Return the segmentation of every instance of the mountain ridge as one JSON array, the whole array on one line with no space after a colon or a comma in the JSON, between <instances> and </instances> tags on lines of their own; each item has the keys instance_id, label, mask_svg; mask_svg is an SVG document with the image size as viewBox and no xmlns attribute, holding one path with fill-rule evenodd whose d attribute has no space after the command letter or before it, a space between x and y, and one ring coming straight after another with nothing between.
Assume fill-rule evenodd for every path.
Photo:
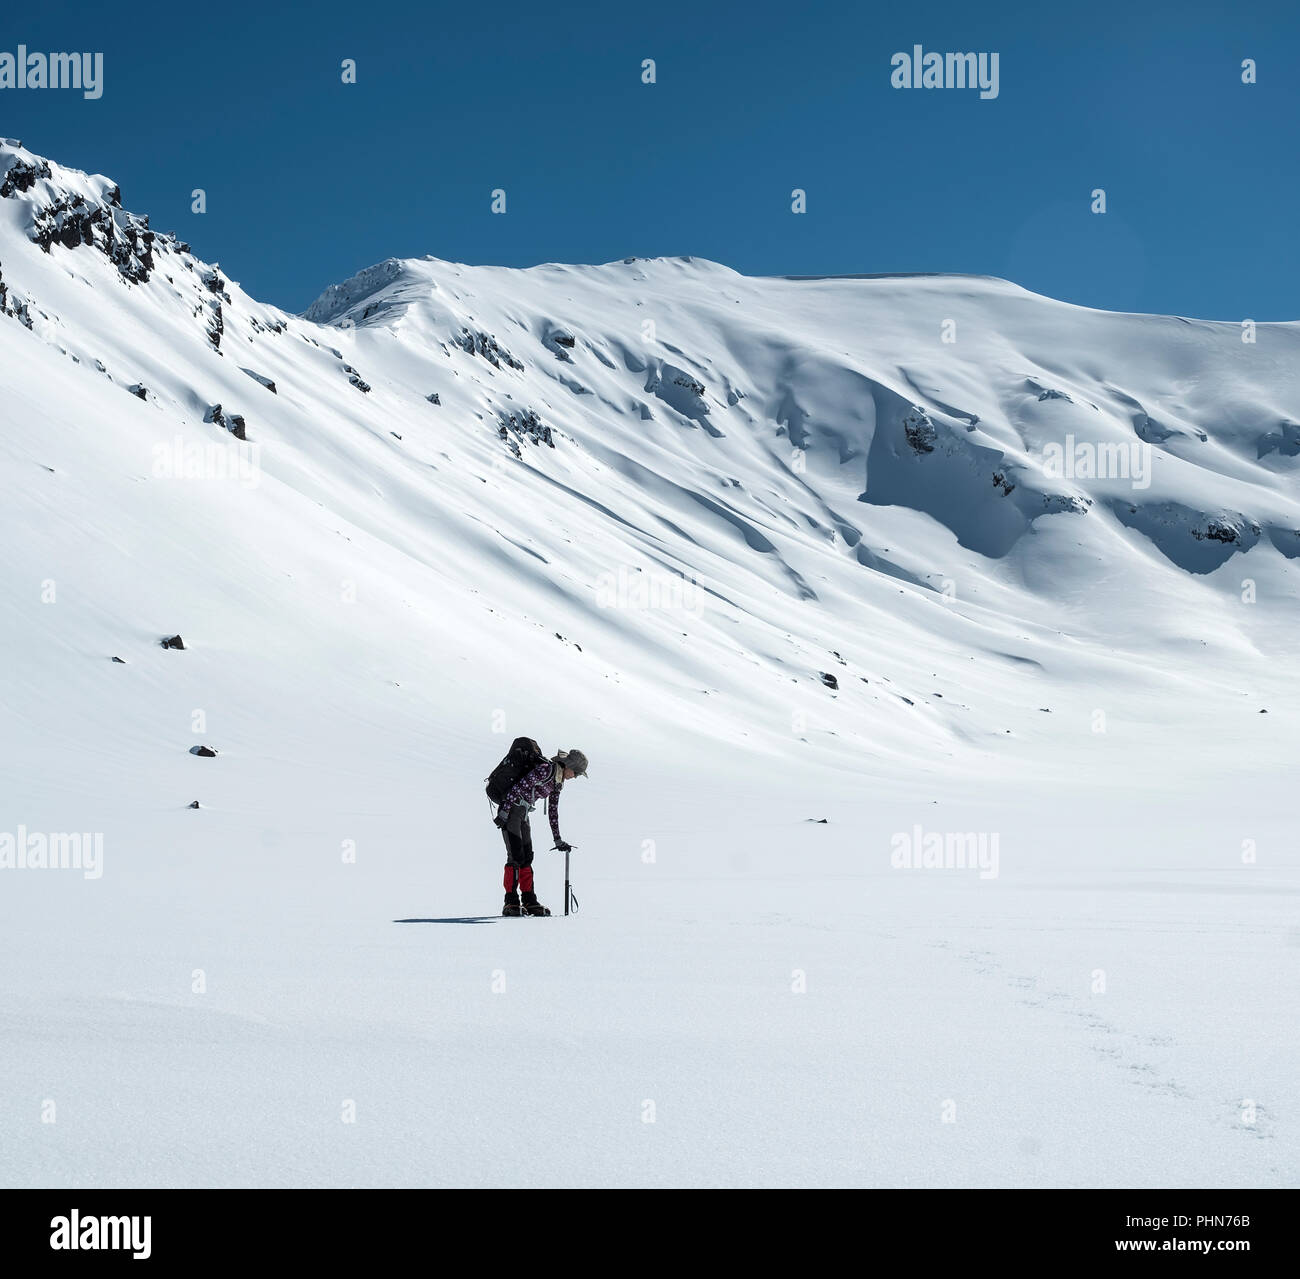
<instances>
[{"instance_id":1,"label":"mountain ridge","mask_svg":"<svg viewBox=\"0 0 1300 1279\"><path fill-rule=\"evenodd\" d=\"M257 449L259 490L297 513L314 503L337 527L433 590L473 648L488 597L522 636L553 633L598 685L631 680L647 716L778 753L805 740L820 758L848 761L1003 750L999 738L1048 732L1023 672L1061 689L1140 654L1145 665L1197 634L1232 661L1279 651L1300 555L1300 512L1293 490L1300 431L1300 329L1264 324L1252 349L1226 328L1072 308L1002 281L937 275L818 279L751 278L700 259L628 259L596 266L474 267L431 259L387 259L328 289L299 317L254 300L217 265L122 208L117 187L6 144L0 155L0 284L9 342L36 339L68 359L149 501L162 480L136 451L145 420L181 449ZM294 515L287 572L300 573L316 516ZM1232 564L1248 562L1260 602L1242 609ZM790 732L797 707L811 707L817 730ZM1096 475L1096 463L1144 466L1142 473ZM247 536L214 513L224 544ZM972 659L987 673L972 683L956 675ZM199 513L217 486L192 488ZM61 390L31 388L57 410ZM1188 676L1215 684L1209 667Z\"/></svg>"}]
</instances>

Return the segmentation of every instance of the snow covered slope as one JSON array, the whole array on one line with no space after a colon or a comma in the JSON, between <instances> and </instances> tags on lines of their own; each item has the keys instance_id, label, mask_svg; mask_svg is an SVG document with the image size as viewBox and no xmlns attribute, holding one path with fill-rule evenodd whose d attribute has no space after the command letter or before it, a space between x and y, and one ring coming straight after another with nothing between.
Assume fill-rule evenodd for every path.
<instances>
[{"instance_id":1,"label":"snow covered slope","mask_svg":"<svg viewBox=\"0 0 1300 1279\"><path fill-rule=\"evenodd\" d=\"M1287 843L1300 547L1300 324L1242 325L1087 311L977 276L754 279L694 258L510 269L391 259L329 289L299 318L253 300L222 269L124 209L113 182L66 169L8 141L0 152L0 388L6 812L0 830L103 832L103 877L15 870L6 879L7 993L25 1064L3 1103L15 1182L598 1183L798 1184L1282 1180L1296 1172L1269 1139L1295 1123L1283 1053L1299 949L1283 906L1298 889ZM559 937L391 920L489 915L498 903L499 850L479 781L517 733L588 751L592 778L565 790L565 833L579 844L584 913ZM534 1057L545 1146L484 1156L481 1143L511 1130L493 1079L523 1033ZM897 867L897 841L916 829L997 835L999 874ZM935 1118L962 1078L979 1077L974 1125L951 1142ZM385 1117L338 1145L338 1100L360 1093ZM758 1152L717 1142L716 1107L769 1135ZM640 1107L657 1096L682 1125L650 1150ZM1068 1120L1025 1121L1020 1102L1055 1097L1073 1079ZM47 1132L31 1118L51 1090L79 1116ZM1114 1143L1158 1114L1160 1142L1120 1157ZM1119 969L1122 991L1099 1013L1091 973ZM540 865L543 897L559 898L553 862ZM1211 1033L1233 1019L1244 1057ZM810 973L806 1003L791 997L794 970ZM530 996L495 994L498 970ZM1268 1118L1243 1127L1243 1098Z\"/></svg>"}]
</instances>

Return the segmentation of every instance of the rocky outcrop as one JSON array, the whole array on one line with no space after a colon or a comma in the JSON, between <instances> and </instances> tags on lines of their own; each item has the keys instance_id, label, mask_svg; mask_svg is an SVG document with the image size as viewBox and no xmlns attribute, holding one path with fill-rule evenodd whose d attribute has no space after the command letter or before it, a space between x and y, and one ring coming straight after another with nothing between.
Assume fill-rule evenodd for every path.
<instances>
[{"instance_id":1,"label":"rocky outcrop","mask_svg":"<svg viewBox=\"0 0 1300 1279\"><path fill-rule=\"evenodd\" d=\"M559 327L550 327L543 338L543 345L561 360L567 362L572 362L571 353L577 343L574 334L567 329Z\"/></svg>"},{"instance_id":2,"label":"rocky outcrop","mask_svg":"<svg viewBox=\"0 0 1300 1279\"><path fill-rule=\"evenodd\" d=\"M1261 458L1274 452L1286 457L1294 457L1300 454L1300 424L1288 420L1280 423L1276 429L1260 436L1256 443L1257 457Z\"/></svg>"},{"instance_id":3,"label":"rocky outcrop","mask_svg":"<svg viewBox=\"0 0 1300 1279\"><path fill-rule=\"evenodd\" d=\"M1110 506L1121 523L1144 534L1164 555L1186 571L1202 574L1212 572L1235 554L1248 551L1260 540L1263 530L1259 521L1241 512L1223 510L1208 512L1174 501L1152 502L1140 506L1131 502L1115 501Z\"/></svg>"},{"instance_id":4,"label":"rocky outcrop","mask_svg":"<svg viewBox=\"0 0 1300 1279\"><path fill-rule=\"evenodd\" d=\"M247 440L245 419L243 415L234 413L227 415L224 411L222 405L218 403L210 406L204 418L205 423L215 424L230 432L238 439L242 441Z\"/></svg>"},{"instance_id":5,"label":"rocky outcrop","mask_svg":"<svg viewBox=\"0 0 1300 1279\"><path fill-rule=\"evenodd\" d=\"M902 424L905 437L909 446L918 454L928 454L934 451L937 438L937 430L925 410L918 406L913 406L903 420Z\"/></svg>"},{"instance_id":6,"label":"rocky outcrop","mask_svg":"<svg viewBox=\"0 0 1300 1279\"><path fill-rule=\"evenodd\" d=\"M31 190L37 180L51 178L51 172L48 161L42 159L35 163L19 160L11 166L0 186L0 198L10 198L16 193L24 193Z\"/></svg>"},{"instance_id":7,"label":"rocky outcrop","mask_svg":"<svg viewBox=\"0 0 1300 1279\"><path fill-rule=\"evenodd\" d=\"M551 428L543 423L539 415L530 409L517 413L503 414L498 432L499 438L508 439L512 433L518 439L527 439L536 444L544 444L551 448L555 448ZM519 456L517 445L513 450Z\"/></svg>"},{"instance_id":8,"label":"rocky outcrop","mask_svg":"<svg viewBox=\"0 0 1300 1279\"><path fill-rule=\"evenodd\" d=\"M154 271L154 246L157 235L148 227L148 217L133 215L105 204L95 205L79 194L62 195L36 211L29 237L48 253L56 243L69 250L84 246L95 248L113 263L123 280L133 283L145 283Z\"/></svg>"},{"instance_id":9,"label":"rocky outcrop","mask_svg":"<svg viewBox=\"0 0 1300 1279\"><path fill-rule=\"evenodd\" d=\"M1260 530L1259 525L1240 516L1233 518L1222 516L1209 518L1203 528L1194 525L1190 530L1193 537L1199 540L1208 540L1228 544L1241 543L1249 531L1252 543L1259 538Z\"/></svg>"},{"instance_id":10,"label":"rocky outcrop","mask_svg":"<svg viewBox=\"0 0 1300 1279\"><path fill-rule=\"evenodd\" d=\"M482 331L472 332L467 328L463 328L460 335L453 339L467 353L481 357L499 369L503 364L517 370L523 370L525 365L498 343L494 336Z\"/></svg>"},{"instance_id":11,"label":"rocky outcrop","mask_svg":"<svg viewBox=\"0 0 1300 1279\"><path fill-rule=\"evenodd\" d=\"M246 367L241 369L247 375L267 389L273 394L278 394L277 388L275 383L272 379L261 374L249 368Z\"/></svg>"},{"instance_id":12,"label":"rocky outcrop","mask_svg":"<svg viewBox=\"0 0 1300 1279\"><path fill-rule=\"evenodd\" d=\"M1057 493L1046 493L1042 495L1042 511L1047 514L1066 513L1086 514L1092 506L1092 499L1080 495Z\"/></svg>"},{"instance_id":13,"label":"rocky outcrop","mask_svg":"<svg viewBox=\"0 0 1300 1279\"><path fill-rule=\"evenodd\" d=\"M6 302L6 313L10 315L30 331L33 327L33 322L26 299L16 297L12 303Z\"/></svg>"},{"instance_id":14,"label":"rocky outcrop","mask_svg":"<svg viewBox=\"0 0 1300 1279\"><path fill-rule=\"evenodd\" d=\"M224 319L222 305L218 302L215 307L207 331L208 340L215 350L219 351L224 330Z\"/></svg>"}]
</instances>

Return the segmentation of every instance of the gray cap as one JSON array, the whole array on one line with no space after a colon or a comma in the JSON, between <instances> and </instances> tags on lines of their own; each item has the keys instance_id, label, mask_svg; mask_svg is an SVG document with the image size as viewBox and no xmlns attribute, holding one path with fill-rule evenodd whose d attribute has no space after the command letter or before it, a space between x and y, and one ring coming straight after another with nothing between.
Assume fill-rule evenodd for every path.
<instances>
[{"instance_id":1,"label":"gray cap","mask_svg":"<svg viewBox=\"0 0 1300 1279\"><path fill-rule=\"evenodd\" d=\"M562 750L558 752L557 759L565 768L572 769L577 776L587 776L588 760L585 754L580 750L575 749L566 752Z\"/></svg>"}]
</instances>

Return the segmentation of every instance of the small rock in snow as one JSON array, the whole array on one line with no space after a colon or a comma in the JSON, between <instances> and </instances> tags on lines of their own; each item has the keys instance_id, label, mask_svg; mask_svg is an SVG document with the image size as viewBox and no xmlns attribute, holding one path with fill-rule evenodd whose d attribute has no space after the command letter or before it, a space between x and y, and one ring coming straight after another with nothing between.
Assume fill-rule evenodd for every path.
<instances>
[{"instance_id":1,"label":"small rock in snow","mask_svg":"<svg viewBox=\"0 0 1300 1279\"><path fill-rule=\"evenodd\" d=\"M250 368L243 368L242 371L269 390L273 394L278 394L275 382L270 378L258 373Z\"/></svg>"}]
</instances>

